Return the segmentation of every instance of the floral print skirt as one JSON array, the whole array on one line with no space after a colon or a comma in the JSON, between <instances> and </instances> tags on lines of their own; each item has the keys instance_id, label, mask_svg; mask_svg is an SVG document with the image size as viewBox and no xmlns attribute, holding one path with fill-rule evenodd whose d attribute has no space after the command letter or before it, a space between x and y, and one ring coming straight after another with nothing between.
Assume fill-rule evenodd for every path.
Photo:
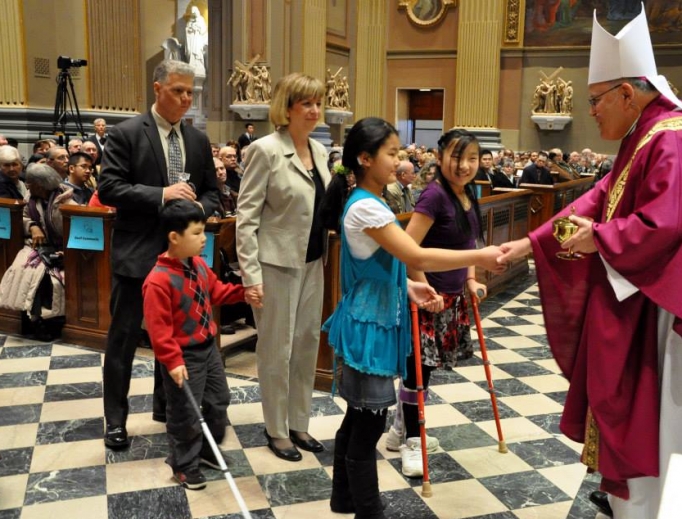
<instances>
[{"instance_id":1,"label":"floral print skirt","mask_svg":"<svg viewBox=\"0 0 682 519\"><path fill-rule=\"evenodd\" d=\"M435 313L419 310L420 334L421 342L422 364L435 367L442 367L450 369L456 366L457 361L473 357L473 347L470 330L470 321L468 311L468 304L464 292L456 294L439 293L444 299L444 309L440 313Z\"/></svg>"}]
</instances>

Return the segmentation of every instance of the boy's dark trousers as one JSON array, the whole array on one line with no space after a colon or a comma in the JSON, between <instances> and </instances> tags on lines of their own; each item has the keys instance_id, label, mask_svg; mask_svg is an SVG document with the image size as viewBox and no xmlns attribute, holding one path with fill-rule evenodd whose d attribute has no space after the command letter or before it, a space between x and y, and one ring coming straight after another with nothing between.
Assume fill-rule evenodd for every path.
<instances>
[{"instance_id":1,"label":"boy's dark trousers","mask_svg":"<svg viewBox=\"0 0 682 519\"><path fill-rule=\"evenodd\" d=\"M192 346L183 349L183 356L189 379L183 382L189 385L196 400L201 408L204 419L217 444L223 440L227 423L227 415L226 411L230 401L230 396L222 361L214 340L212 339L198 346ZM166 461L172 468L174 472L183 471L191 467L197 467L201 456L211 456L210 444L204 440L199 420L187 399L183 390L177 386L170 376L166 367L162 365L161 369L167 401L166 408L167 421L166 425L170 452Z\"/></svg>"}]
</instances>

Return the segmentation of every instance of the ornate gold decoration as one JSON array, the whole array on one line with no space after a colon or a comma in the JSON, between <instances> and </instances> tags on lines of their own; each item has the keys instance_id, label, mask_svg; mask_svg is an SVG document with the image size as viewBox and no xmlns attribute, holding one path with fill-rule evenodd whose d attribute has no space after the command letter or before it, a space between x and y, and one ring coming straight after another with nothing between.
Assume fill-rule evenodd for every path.
<instances>
[{"instance_id":1,"label":"ornate gold decoration","mask_svg":"<svg viewBox=\"0 0 682 519\"><path fill-rule=\"evenodd\" d=\"M456 0L399 0L398 8L405 10L410 21L414 24L420 27L430 27L439 23L444 17L447 10L451 5L454 8L457 4Z\"/></svg>"},{"instance_id":2,"label":"ornate gold decoration","mask_svg":"<svg viewBox=\"0 0 682 519\"><path fill-rule=\"evenodd\" d=\"M581 462L590 469L588 472L595 472L599 470L599 429L590 408L588 406L586 421L584 446L581 456Z\"/></svg>"},{"instance_id":3,"label":"ornate gold decoration","mask_svg":"<svg viewBox=\"0 0 682 519\"><path fill-rule=\"evenodd\" d=\"M507 0L505 8L505 20L504 43L520 43L520 33L521 29L520 24L521 17L520 6L520 0Z\"/></svg>"},{"instance_id":4,"label":"ornate gold decoration","mask_svg":"<svg viewBox=\"0 0 682 519\"><path fill-rule=\"evenodd\" d=\"M640 141L630 159L618 177L609 194L606 217L607 222L611 220L620 201L623 195L631 167L637 154L658 132L671 130L674 131L682 131L682 117L675 117L661 121L652 127L652 128Z\"/></svg>"}]
</instances>

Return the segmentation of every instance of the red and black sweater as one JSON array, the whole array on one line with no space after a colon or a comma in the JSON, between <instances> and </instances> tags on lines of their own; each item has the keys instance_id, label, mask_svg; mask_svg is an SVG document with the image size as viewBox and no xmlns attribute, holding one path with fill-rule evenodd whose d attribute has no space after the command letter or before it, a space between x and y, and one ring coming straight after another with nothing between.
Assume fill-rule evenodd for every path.
<instances>
[{"instance_id":1,"label":"red and black sweater","mask_svg":"<svg viewBox=\"0 0 682 519\"><path fill-rule=\"evenodd\" d=\"M144 318L156 357L169 371L184 364L182 349L204 343L216 336L217 326L212 315L212 305L231 304L244 301L243 286L220 282L201 257L188 258L189 267L177 259L168 257L165 253L158 257L156 264L146 279L143 286L144 308Z\"/></svg>"}]
</instances>

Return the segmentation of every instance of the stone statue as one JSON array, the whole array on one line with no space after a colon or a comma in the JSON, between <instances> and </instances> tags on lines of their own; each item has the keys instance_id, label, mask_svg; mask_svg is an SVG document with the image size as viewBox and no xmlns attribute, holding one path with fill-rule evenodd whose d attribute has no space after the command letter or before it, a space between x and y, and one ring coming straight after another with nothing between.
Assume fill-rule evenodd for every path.
<instances>
[{"instance_id":1,"label":"stone statue","mask_svg":"<svg viewBox=\"0 0 682 519\"><path fill-rule=\"evenodd\" d=\"M164 50L164 59L171 59L179 61L183 61L193 66L196 76L206 78L206 55L208 44L208 29L205 21L197 7L193 5L185 28L184 45L177 38L173 37L168 38L162 42L161 46Z\"/></svg>"},{"instance_id":2,"label":"stone statue","mask_svg":"<svg viewBox=\"0 0 682 519\"><path fill-rule=\"evenodd\" d=\"M349 92L349 85L346 76L340 77L341 67L335 74L332 74L330 69L327 69L326 92L325 96L327 108L345 111L350 111Z\"/></svg>"},{"instance_id":3,"label":"stone statue","mask_svg":"<svg viewBox=\"0 0 682 519\"><path fill-rule=\"evenodd\" d=\"M557 75L563 70L560 66L555 72L548 76L541 72L541 79L534 91L531 110L533 114L571 115L572 111L572 102L573 90L571 81L565 81Z\"/></svg>"},{"instance_id":4,"label":"stone statue","mask_svg":"<svg viewBox=\"0 0 682 519\"><path fill-rule=\"evenodd\" d=\"M193 66L197 75L206 75L205 60L205 54L208 44L208 31L206 23L197 6L193 6L185 29L185 52L186 62Z\"/></svg>"},{"instance_id":5,"label":"stone statue","mask_svg":"<svg viewBox=\"0 0 682 519\"><path fill-rule=\"evenodd\" d=\"M246 65L235 59L235 67L228 81L234 90L234 99L233 104L266 104L270 102L272 89L271 78L268 68L264 65L260 67L254 64L261 57L257 55Z\"/></svg>"},{"instance_id":6,"label":"stone statue","mask_svg":"<svg viewBox=\"0 0 682 519\"><path fill-rule=\"evenodd\" d=\"M572 82L568 81L565 86L564 91L560 113L565 114L572 114L572 101L573 93Z\"/></svg>"}]
</instances>

